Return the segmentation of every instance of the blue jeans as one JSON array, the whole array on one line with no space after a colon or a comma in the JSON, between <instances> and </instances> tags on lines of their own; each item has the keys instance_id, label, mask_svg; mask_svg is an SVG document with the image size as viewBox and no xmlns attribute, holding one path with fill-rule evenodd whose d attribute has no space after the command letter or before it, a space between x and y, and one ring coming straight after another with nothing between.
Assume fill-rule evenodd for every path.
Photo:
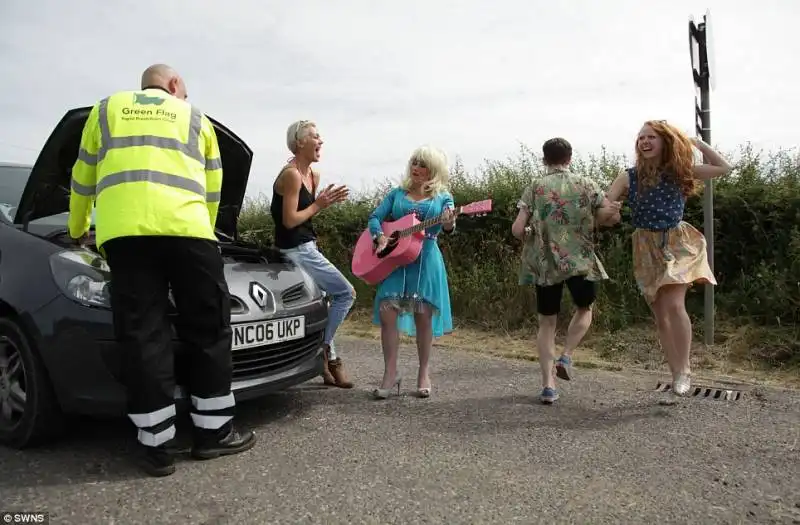
<instances>
[{"instance_id":1,"label":"blue jeans","mask_svg":"<svg viewBox=\"0 0 800 525\"><path fill-rule=\"evenodd\" d=\"M356 296L355 289L338 269L330 263L318 249L315 241L310 241L293 248L279 250L297 265L307 271L321 289L332 298L327 325L325 331L323 343L329 346L329 360L337 359L333 341L335 334L352 307Z\"/></svg>"}]
</instances>

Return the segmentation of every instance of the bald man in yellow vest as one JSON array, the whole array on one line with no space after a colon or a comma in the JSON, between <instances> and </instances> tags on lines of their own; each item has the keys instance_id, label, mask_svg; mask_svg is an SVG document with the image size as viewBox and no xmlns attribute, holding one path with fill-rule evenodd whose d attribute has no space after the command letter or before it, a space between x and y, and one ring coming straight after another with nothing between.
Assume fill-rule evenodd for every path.
<instances>
[{"instance_id":1,"label":"bald man in yellow vest","mask_svg":"<svg viewBox=\"0 0 800 525\"><path fill-rule=\"evenodd\" d=\"M73 168L69 220L70 235L77 240L88 232L93 203L96 207L96 240L112 271L111 299L116 335L124 353L124 381L128 391L128 415L138 429L142 467L153 476L165 476L176 471L171 451L175 439L174 362L168 313L170 287L179 314L178 335L190 348L188 386L192 404L191 415L195 430L193 456L201 460L250 450L256 441L253 432L239 433L232 427L235 403L231 389L232 373L229 293L215 231L223 177L221 158L214 128L206 116L188 101L184 80L169 65L157 64L144 70L140 90L120 92L99 101L92 109L84 127L78 158Z\"/></svg>"}]
</instances>

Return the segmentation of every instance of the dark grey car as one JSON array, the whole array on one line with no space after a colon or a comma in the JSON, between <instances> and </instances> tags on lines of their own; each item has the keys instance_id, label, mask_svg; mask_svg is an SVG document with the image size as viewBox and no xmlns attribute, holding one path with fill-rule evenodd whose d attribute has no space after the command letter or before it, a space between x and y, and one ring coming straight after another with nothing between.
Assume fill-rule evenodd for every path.
<instances>
[{"instance_id":1,"label":"dark grey car","mask_svg":"<svg viewBox=\"0 0 800 525\"><path fill-rule=\"evenodd\" d=\"M120 350L115 341L107 287L112 277L104 261L91 244L83 249L72 244L66 230L71 170L77 155L82 128L91 108L69 110L56 126L33 166L0 163L0 444L20 448L57 436L67 414L124 416L126 397L120 378ZM273 250L260 249L237 238L237 220L245 195L253 153L239 137L212 118L222 155L224 178L217 230L225 265L225 273L232 296L233 352L233 391L238 401L259 397L265 393L299 384L322 374L323 362L321 344L328 313L326 297L307 273ZM180 342L175 338L177 381L181 385L183 354ZM186 398L180 386L176 388L176 399Z\"/></svg>"}]
</instances>

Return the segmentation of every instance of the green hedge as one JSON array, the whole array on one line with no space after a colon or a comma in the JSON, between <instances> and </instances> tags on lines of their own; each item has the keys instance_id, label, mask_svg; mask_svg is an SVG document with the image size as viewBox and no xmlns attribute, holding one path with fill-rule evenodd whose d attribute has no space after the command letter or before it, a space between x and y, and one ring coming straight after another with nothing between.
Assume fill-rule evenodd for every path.
<instances>
[{"instance_id":1,"label":"green hedge","mask_svg":"<svg viewBox=\"0 0 800 525\"><path fill-rule=\"evenodd\" d=\"M717 319L730 323L794 329L795 340L800 326L800 157L783 151L765 156L745 146L738 155L731 156L737 163L733 174L714 183L715 273L719 284L716 288ZM439 238L449 272L453 313L458 322L474 324L489 330L513 330L535 326L534 291L517 285L520 244L509 232L516 213L516 203L525 186L543 171L537 153L523 146L518 157L504 161L489 161L477 173L467 173L457 161L452 169L451 190L458 205L490 197L494 200L492 213L484 217L460 217L456 235ZM652 323L649 312L633 281L629 210L624 208L623 224L599 232L599 254L611 279L601 286L594 323L595 330L616 331L640 322ZM358 292L357 307L371 308L374 289L360 282L350 274L350 261L355 240L366 227L367 215L390 187L388 179L370 195L361 195L346 203L327 210L314 219L322 251L350 278ZM262 196L247 202L239 220L241 234L261 244L271 244L273 236L268 197ZM574 161L574 168L607 187L621 168L628 166L625 159L606 154ZM688 201L685 219L703 232L702 193ZM688 294L687 307L693 317L703 316L703 292L701 286ZM570 308L565 308L562 316L570 316Z\"/></svg>"}]
</instances>

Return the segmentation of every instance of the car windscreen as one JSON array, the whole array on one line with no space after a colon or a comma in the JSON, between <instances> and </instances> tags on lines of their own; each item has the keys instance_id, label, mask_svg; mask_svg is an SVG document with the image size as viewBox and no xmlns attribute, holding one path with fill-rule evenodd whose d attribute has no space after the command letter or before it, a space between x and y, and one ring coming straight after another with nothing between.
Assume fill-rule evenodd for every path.
<instances>
[{"instance_id":1,"label":"car windscreen","mask_svg":"<svg viewBox=\"0 0 800 525\"><path fill-rule=\"evenodd\" d=\"M0 212L12 223L17 206L18 206L27 182L31 169L30 167L22 166L16 166L0 165Z\"/></svg>"},{"instance_id":2,"label":"car windscreen","mask_svg":"<svg viewBox=\"0 0 800 525\"><path fill-rule=\"evenodd\" d=\"M13 223L17 209L29 177L32 168L25 166L0 165L0 212L8 221ZM43 217L30 222L33 224L40 224L58 226L66 226L68 219L69 213L63 213L48 217ZM94 225L95 213L94 207L90 219L90 223Z\"/></svg>"}]
</instances>

